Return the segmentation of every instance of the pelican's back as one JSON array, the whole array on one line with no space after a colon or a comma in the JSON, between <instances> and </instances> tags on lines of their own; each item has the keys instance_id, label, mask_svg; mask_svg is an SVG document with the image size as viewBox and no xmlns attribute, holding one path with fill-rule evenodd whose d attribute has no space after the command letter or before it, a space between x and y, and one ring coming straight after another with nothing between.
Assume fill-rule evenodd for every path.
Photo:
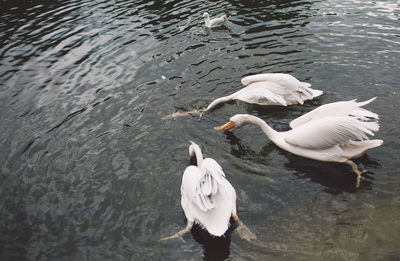
<instances>
[{"instance_id":1,"label":"pelican's back","mask_svg":"<svg viewBox=\"0 0 400 261\"><path fill-rule=\"evenodd\" d=\"M194 220L200 225L204 228L212 235L217 236L221 236L225 233L229 226L229 221L232 213L236 213L236 193L234 189L230 183L226 180L221 184L220 184L218 192L213 196L212 200L214 204L214 208L206 211L203 211L191 204L189 207L194 215Z\"/></svg>"},{"instance_id":2,"label":"pelican's back","mask_svg":"<svg viewBox=\"0 0 400 261\"><path fill-rule=\"evenodd\" d=\"M293 86L297 85L301 82L300 81L296 79L296 78L289 74L279 73L266 73L262 74L258 74L245 77L241 79L241 81L243 85L247 85L254 82L265 81L273 82L278 84L281 85ZM305 86L310 87L311 85L312 84L306 83L301 83Z\"/></svg>"},{"instance_id":3,"label":"pelican's back","mask_svg":"<svg viewBox=\"0 0 400 261\"><path fill-rule=\"evenodd\" d=\"M229 226L229 221L232 213L236 213L236 193L232 185L225 179L219 186L219 192L213 196L213 201L216 207L206 213L201 213L198 218L200 224L211 234L215 236L222 236L227 230Z\"/></svg>"},{"instance_id":4,"label":"pelican's back","mask_svg":"<svg viewBox=\"0 0 400 261\"><path fill-rule=\"evenodd\" d=\"M227 16L226 15L216 18L210 20L210 27L215 27L223 25L227 19Z\"/></svg>"}]
</instances>

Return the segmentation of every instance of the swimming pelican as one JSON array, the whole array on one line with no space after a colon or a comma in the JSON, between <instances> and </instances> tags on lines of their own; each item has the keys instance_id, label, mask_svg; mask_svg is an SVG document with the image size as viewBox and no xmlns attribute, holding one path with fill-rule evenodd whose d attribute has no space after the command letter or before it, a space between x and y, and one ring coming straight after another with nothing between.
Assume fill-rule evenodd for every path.
<instances>
[{"instance_id":1,"label":"swimming pelican","mask_svg":"<svg viewBox=\"0 0 400 261\"><path fill-rule=\"evenodd\" d=\"M223 130L232 131L248 123L254 124L259 126L269 139L281 148L297 155L321 161L340 162L349 164L357 175L357 187L359 186L360 176L368 170L360 171L357 166L351 159L360 157L369 149L382 145L383 141L379 139L369 140L367 134L373 136L375 132L379 130L378 115L360 107L372 102L375 98L362 102L356 102L356 100L337 102L323 105L304 115L290 122L291 130L283 132L278 132L272 129L266 122L259 118L248 114L238 114L231 117L229 122L214 129L219 130Z\"/></svg>"},{"instance_id":2,"label":"swimming pelican","mask_svg":"<svg viewBox=\"0 0 400 261\"><path fill-rule=\"evenodd\" d=\"M303 104L305 100L310 100L323 94L323 91L317 90L310 88L311 84L303 82L301 82L290 74L278 73L265 73L263 74L258 74L245 77L241 79L242 84L246 86L240 90L230 95L218 98L211 102L206 109L194 110L187 112L177 112L163 117L162 119L168 119L187 115L200 114L200 118L203 113L212 109L217 105L221 103L233 100L240 100L249 103L264 105L277 105L284 106L296 104Z\"/></svg>"},{"instance_id":3,"label":"swimming pelican","mask_svg":"<svg viewBox=\"0 0 400 261\"><path fill-rule=\"evenodd\" d=\"M181 188L181 205L187 219L187 227L172 236L163 238L162 240L177 238L185 242L182 237L186 233L190 231L195 222L208 231L212 235L218 237L224 235L228 228L231 216L239 225L235 230L243 238L249 241L256 238L254 234L246 227L238 217L236 211L236 191L226 178L221 166L213 159L209 158L203 159L202 153L200 148L195 142L190 142L189 153L191 157L195 156L197 161L197 166L190 166L186 168L183 174Z\"/></svg>"},{"instance_id":4,"label":"swimming pelican","mask_svg":"<svg viewBox=\"0 0 400 261\"><path fill-rule=\"evenodd\" d=\"M249 103L252 103L262 105L278 105L285 106L295 104L303 104L305 100L310 100L324 93L321 91L310 88L311 84L303 82L301 82L290 74L278 73L266 73L262 74L258 74L245 77L241 79L242 84L246 86L242 89L230 95L216 99L208 105L205 111L207 111L213 108L218 104L236 99Z\"/></svg>"},{"instance_id":5,"label":"swimming pelican","mask_svg":"<svg viewBox=\"0 0 400 261\"><path fill-rule=\"evenodd\" d=\"M211 19L211 21L209 15L206 11L201 18L204 18L205 26L209 28L213 27L217 27L223 25L224 23L228 18L226 15L220 16L222 17Z\"/></svg>"}]
</instances>

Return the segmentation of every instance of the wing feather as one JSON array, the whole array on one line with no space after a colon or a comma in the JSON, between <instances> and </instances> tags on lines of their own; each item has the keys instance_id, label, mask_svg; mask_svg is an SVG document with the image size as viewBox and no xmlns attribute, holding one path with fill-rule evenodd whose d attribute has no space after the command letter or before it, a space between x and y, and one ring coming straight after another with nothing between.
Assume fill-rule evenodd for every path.
<instances>
[{"instance_id":1,"label":"wing feather","mask_svg":"<svg viewBox=\"0 0 400 261\"><path fill-rule=\"evenodd\" d=\"M209 197L201 192L199 187L199 183L203 176L202 171L198 167L194 166L190 166L186 168L182 177L181 191L182 197L185 197L188 201L193 203L202 210L205 211L212 209L214 207Z\"/></svg>"},{"instance_id":2,"label":"wing feather","mask_svg":"<svg viewBox=\"0 0 400 261\"><path fill-rule=\"evenodd\" d=\"M215 18L210 20L211 27L219 26L223 24L224 24L224 23L226 19L223 15L222 17Z\"/></svg>"},{"instance_id":3,"label":"wing feather","mask_svg":"<svg viewBox=\"0 0 400 261\"><path fill-rule=\"evenodd\" d=\"M307 123L285 133L284 140L291 145L308 149L326 149L333 146L347 142L350 140L367 140L368 138L367 134L374 136L373 132L379 131L379 124L376 122L365 122L352 117L331 117L329 118L324 118Z\"/></svg>"},{"instance_id":4,"label":"wing feather","mask_svg":"<svg viewBox=\"0 0 400 261\"><path fill-rule=\"evenodd\" d=\"M285 92L280 86L274 83L270 82L253 83L241 90L235 93L230 97L241 100L247 102L251 103L264 104L268 101L271 103L280 104L286 107L287 103L286 100L280 94Z\"/></svg>"},{"instance_id":5,"label":"wing feather","mask_svg":"<svg viewBox=\"0 0 400 261\"><path fill-rule=\"evenodd\" d=\"M310 88L311 84L300 81L291 75L287 74L279 73L267 73L263 74L258 74L245 77L241 80L243 84L249 87L255 85L262 86L270 91L276 95L280 95L284 99L286 104L291 104L296 102L300 104L304 104L304 101L313 99L313 98L323 94L323 92L319 90L315 90Z\"/></svg>"},{"instance_id":6,"label":"wing feather","mask_svg":"<svg viewBox=\"0 0 400 261\"><path fill-rule=\"evenodd\" d=\"M288 88L295 89L301 82L291 75L290 74L278 73L265 73L263 74L258 74L245 77L241 79L242 84L244 85L248 85L254 82L266 81L271 82L284 86ZM307 87L311 86L309 83Z\"/></svg>"},{"instance_id":7,"label":"wing feather","mask_svg":"<svg viewBox=\"0 0 400 261\"><path fill-rule=\"evenodd\" d=\"M209 196L214 195L218 192L218 185L222 183L224 179L225 175L223 171L221 166L213 159L209 158L205 158L207 159L204 159L200 166L201 171L203 176L202 177L199 184L199 187L203 195Z\"/></svg>"},{"instance_id":8,"label":"wing feather","mask_svg":"<svg viewBox=\"0 0 400 261\"><path fill-rule=\"evenodd\" d=\"M314 120L330 117L339 116L348 116L350 115L356 118L363 120L367 120L368 118L379 119L378 115L368 110L361 108L363 106L375 100L375 98L362 102L356 102L356 100L344 101L335 102L319 106L319 107L301 116L290 122L290 126L292 129L296 128L301 125Z\"/></svg>"}]
</instances>

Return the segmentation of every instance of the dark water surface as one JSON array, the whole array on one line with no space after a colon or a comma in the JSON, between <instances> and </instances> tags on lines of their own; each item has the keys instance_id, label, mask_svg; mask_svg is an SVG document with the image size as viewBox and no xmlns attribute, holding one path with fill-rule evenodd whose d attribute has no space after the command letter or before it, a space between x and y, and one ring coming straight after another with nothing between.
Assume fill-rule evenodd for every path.
<instances>
[{"instance_id":1,"label":"dark water surface","mask_svg":"<svg viewBox=\"0 0 400 261\"><path fill-rule=\"evenodd\" d=\"M400 118L399 101L400 63L400 5L397 0L377 1L197 1L1 1L0 22L0 260L196 260L229 258L233 260L400 260ZM362 101L375 96L379 98L367 107L381 116L381 129L375 137L385 140L384 145L370 151L356 163L369 171L359 189L355 189L356 177L348 165L319 162L298 157L279 149L256 127L245 127L232 134L214 131L212 127L226 122L233 114L246 112L261 117L277 130L287 130L289 121L321 104L357 98ZM187 151L189 139L198 142L206 155L219 161L237 192L239 216L259 238L250 243L241 239L234 233L225 240L214 241L199 230L185 236L187 244L176 241L159 244L158 239L172 234L186 226L180 204L180 185L182 172L190 163ZM247 75L266 72L289 73L326 93L320 98L303 106L283 107L264 107L235 102L224 104L198 121L196 117L186 117L163 121L160 117L176 111L202 108L215 98L229 94L241 87L240 79ZM224 27L206 31L201 16L206 10L213 16L225 13L231 17Z\"/></svg>"}]
</instances>

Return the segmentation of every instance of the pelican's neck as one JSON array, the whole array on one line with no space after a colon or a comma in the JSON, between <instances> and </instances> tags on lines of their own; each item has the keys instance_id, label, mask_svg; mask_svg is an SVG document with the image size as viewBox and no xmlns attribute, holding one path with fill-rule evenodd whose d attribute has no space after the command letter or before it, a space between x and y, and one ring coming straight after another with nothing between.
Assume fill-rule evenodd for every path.
<instances>
[{"instance_id":1,"label":"pelican's neck","mask_svg":"<svg viewBox=\"0 0 400 261\"><path fill-rule=\"evenodd\" d=\"M259 118L251 115L248 115L248 122L252 124L258 125L269 139L274 142L276 141L277 136L279 133L270 127L266 122Z\"/></svg>"},{"instance_id":2,"label":"pelican's neck","mask_svg":"<svg viewBox=\"0 0 400 261\"><path fill-rule=\"evenodd\" d=\"M229 96L224 96L226 97L221 97L216 99L210 103L206 109L206 111L207 111L215 107L217 104L225 102L232 100L233 99Z\"/></svg>"},{"instance_id":3,"label":"pelican's neck","mask_svg":"<svg viewBox=\"0 0 400 261\"><path fill-rule=\"evenodd\" d=\"M196 157L197 165L198 166L200 166L203 161L203 158L201 150L199 146L195 144L192 144L189 149L189 153L191 157L195 156Z\"/></svg>"}]
</instances>

